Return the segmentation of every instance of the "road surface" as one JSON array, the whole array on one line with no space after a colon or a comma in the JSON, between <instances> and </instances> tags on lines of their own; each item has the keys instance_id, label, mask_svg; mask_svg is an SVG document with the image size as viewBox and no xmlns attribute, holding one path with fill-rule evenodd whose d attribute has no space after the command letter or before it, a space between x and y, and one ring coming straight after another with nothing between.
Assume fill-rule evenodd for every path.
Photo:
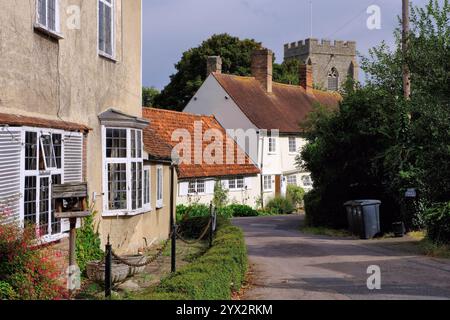
<instances>
[{"instance_id":1,"label":"road surface","mask_svg":"<svg viewBox=\"0 0 450 320\"><path fill-rule=\"evenodd\" d=\"M248 248L249 259L253 272L253 284L243 297L248 300L288 299L286 300L313 299L325 300L334 299L362 299L450 299L450 260L429 258L418 254L417 243L410 239L358 240L307 235L298 230L303 221L303 216L293 215L287 216L249 218L236 218L234 224L243 228ZM370 266L379 266L381 273L381 289L369 290L366 282L371 275L367 273ZM370 282L371 286L377 286L377 278L373 277Z\"/></svg>"}]
</instances>

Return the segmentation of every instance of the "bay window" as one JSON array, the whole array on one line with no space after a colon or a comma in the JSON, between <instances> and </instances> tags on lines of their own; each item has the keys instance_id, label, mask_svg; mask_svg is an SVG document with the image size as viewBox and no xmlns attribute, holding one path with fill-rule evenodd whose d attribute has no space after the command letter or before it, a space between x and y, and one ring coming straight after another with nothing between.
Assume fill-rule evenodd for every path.
<instances>
[{"instance_id":1,"label":"bay window","mask_svg":"<svg viewBox=\"0 0 450 320\"><path fill-rule=\"evenodd\" d=\"M106 177L106 213L115 214L137 214L142 212L144 192L143 187L143 169L142 146L142 130L124 128L104 128L105 135L104 148L105 155Z\"/></svg>"}]
</instances>

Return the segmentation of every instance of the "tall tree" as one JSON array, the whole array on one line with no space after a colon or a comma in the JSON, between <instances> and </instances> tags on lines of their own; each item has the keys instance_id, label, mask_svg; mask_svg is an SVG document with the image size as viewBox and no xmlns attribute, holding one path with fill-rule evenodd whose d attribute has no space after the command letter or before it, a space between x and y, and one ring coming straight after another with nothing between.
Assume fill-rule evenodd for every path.
<instances>
[{"instance_id":1,"label":"tall tree","mask_svg":"<svg viewBox=\"0 0 450 320\"><path fill-rule=\"evenodd\" d=\"M155 99L160 93L160 91L153 87L143 87L142 90L142 106L147 107L151 107L154 105Z\"/></svg>"},{"instance_id":2,"label":"tall tree","mask_svg":"<svg viewBox=\"0 0 450 320\"><path fill-rule=\"evenodd\" d=\"M222 57L223 62L222 69L224 73L246 76L251 74L251 53L256 49L261 47L261 44L252 39L246 39L242 40L227 34L218 34L213 36L205 41L199 46L191 49L183 53L181 60L175 65L177 72L170 77L170 82L155 99L155 105L163 108L177 110L181 111L190 100L200 87L207 76L206 63L207 57L217 55Z\"/></svg>"},{"instance_id":3,"label":"tall tree","mask_svg":"<svg viewBox=\"0 0 450 320\"><path fill-rule=\"evenodd\" d=\"M299 158L299 163L312 173L316 189L306 197L306 201L311 223L319 225L327 224L340 227L346 226L342 205L346 200L357 198L378 198L383 200L382 221L385 225L393 219L403 219L409 227L421 225L421 215L393 216L398 213L407 188L416 188L419 194L418 209L437 203L450 201L450 106L449 99L450 77L450 8L448 0L444 0L441 6L436 0L430 0L424 8L417 7L411 8L411 31L409 35L407 56L403 57L401 27L396 30L396 47L391 50L384 43L370 51L370 56L362 59L362 68L370 76L364 87L348 85L343 95L343 100L338 111L331 113L321 109L312 115L305 125L306 137L309 142ZM404 99L402 72L405 60L411 75L411 99Z\"/></svg>"}]
</instances>

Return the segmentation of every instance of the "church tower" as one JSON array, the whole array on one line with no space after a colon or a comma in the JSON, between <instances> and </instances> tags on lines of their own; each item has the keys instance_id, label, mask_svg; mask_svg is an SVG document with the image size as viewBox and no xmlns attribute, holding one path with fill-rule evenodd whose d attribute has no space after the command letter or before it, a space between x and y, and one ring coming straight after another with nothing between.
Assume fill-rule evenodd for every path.
<instances>
[{"instance_id":1,"label":"church tower","mask_svg":"<svg viewBox=\"0 0 450 320\"><path fill-rule=\"evenodd\" d=\"M295 42L284 46L284 60L299 59L302 63L311 65L313 74L314 85L322 89L334 91L341 89L348 76L358 81L358 69L356 53L356 42L352 41L340 41L320 40L311 38L304 41Z\"/></svg>"}]
</instances>

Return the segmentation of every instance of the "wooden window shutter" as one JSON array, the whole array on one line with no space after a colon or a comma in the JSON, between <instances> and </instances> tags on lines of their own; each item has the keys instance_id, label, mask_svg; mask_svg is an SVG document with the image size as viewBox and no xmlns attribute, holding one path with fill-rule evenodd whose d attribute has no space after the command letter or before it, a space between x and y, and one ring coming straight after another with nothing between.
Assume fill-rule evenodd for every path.
<instances>
[{"instance_id":1,"label":"wooden window shutter","mask_svg":"<svg viewBox=\"0 0 450 320\"><path fill-rule=\"evenodd\" d=\"M21 206L20 188L21 184L21 160L22 154L21 131L10 129L0 130L0 212L3 216L5 223L18 222L20 218Z\"/></svg>"}]
</instances>

